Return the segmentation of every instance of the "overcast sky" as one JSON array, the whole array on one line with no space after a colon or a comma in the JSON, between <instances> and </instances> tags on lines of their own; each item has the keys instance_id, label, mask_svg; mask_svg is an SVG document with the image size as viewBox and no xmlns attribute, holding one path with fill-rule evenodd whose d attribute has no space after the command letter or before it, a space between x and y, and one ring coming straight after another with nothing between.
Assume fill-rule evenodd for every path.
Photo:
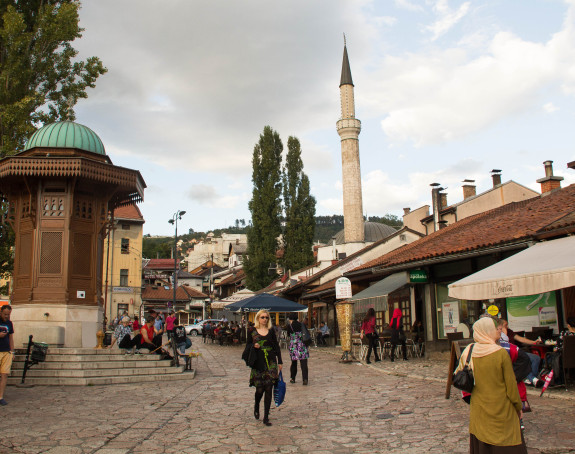
<instances>
[{"instance_id":1,"label":"overcast sky","mask_svg":"<svg viewBox=\"0 0 575 454\"><path fill-rule=\"evenodd\" d=\"M310 178L318 215L342 214L341 151L335 124L340 117L339 86L345 32L355 91L356 117L362 121L360 147L364 208L366 215L402 214L402 207L416 208L430 202L430 183L437 182L447 189L449 204L462 200L462 179L476 179L478 193L491 188L490 169L502 169L502 181L513 180L540 191L535 180L544 176L543 160L554 160L554 173L565 177L564 185L575 183L575 172L565 167L575 156L575 0L366 0L216 1L174 0L84 0L80 14L85 36L74 44L82 59L97 54L109 71L76 107L77 121L93 129L101 138L114 164L140 170L148 186L141 209L146 220L145 233L173 235L173 227L167 222L178 209L188 211L179 224L179 232L203 231L235 224L235 218L249 220L248 202L251 196L251 155L265 124L278 131L286 147L290 134L302 142L304 169Z\"/></svg>"}]
</instances>

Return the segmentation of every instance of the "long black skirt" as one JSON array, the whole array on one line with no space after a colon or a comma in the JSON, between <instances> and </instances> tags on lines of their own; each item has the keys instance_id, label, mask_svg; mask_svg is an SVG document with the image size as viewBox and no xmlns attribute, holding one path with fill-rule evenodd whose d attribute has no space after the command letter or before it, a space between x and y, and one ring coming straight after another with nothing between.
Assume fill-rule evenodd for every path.
<instances>
[{"instance_id":1,"label":"long black skirt","mask_svg":"<svg viewBox=\"0 0 575 454\"><path fill-rule=\"evenodd\" d=\"M492 445L482 442L476 438L473 434L470 434L470 454L527 454L527 450L522 434L522 444L518 445L510 446L498 446Z\"/></svg>"}]
</instances>

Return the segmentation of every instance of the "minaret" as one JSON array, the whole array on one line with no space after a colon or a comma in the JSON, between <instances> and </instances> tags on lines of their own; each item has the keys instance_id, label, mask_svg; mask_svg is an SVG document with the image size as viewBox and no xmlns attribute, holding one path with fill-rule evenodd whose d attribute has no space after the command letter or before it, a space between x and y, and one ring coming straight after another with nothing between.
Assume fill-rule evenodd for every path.
<instances>
[{"instance_id":1,"label":"minaret","mask_svg":"<svg viewBox=\"0 0 575 454\"><path fill-rule=\"evenodd\" d=\"M344 234L346 243L364 242L364 224L362 204L362 193L358 138L361 128L361 122L355 118L354 95L354 90L345 41L344 48L342 69L340 85L341 111L341 118L337 123L337 131L341 138L343 195L344 207Z\"/></svg>"}]
</instances>

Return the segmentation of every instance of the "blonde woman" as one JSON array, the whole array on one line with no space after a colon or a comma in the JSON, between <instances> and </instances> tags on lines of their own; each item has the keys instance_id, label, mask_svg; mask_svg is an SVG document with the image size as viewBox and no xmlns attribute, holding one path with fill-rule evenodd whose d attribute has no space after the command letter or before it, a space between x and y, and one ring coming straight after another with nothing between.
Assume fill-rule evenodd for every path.
<instances>
[{"instance_id":1,"label":"blonde woman","mask_svg":"<svg viewBox=\"0 0 575 454\"><path fill-rule=\"evenodd\" d=\"M489 317L478 319L473 326L473 335L475 342L471 355L470 366L473 371L475 381L475 385L471 394L469 431L470 435L470 454L476 454L528 454L522 438L520 427L520 419L522 415L522 407L512 363L507 351L497 344L500 334L493 319ZM471 346L467 346L461 356L457 370L462 370Z\"/></svg>"},{"instance_id":2,"label":"blonde woman","mask_svg":"<svg viewBox=\"0 0 575 454\"><path fill-rule=\"evenodd\" d=\"M261 310L256 314L254 329L248 334L246 351L253 348L256 353L256 360L251 371L249 384L256 388L255 396L254 417L259 420L260 414L260 402L265 393L264 406L264 414L263 423L267 426L271 426L269 419L269 413L271 405L273 387L279 377L279 373L282 369L282 364L281 351L275 334L275 330L273 330L269 312L265 310Z\"/></svg>"}]
</instances>

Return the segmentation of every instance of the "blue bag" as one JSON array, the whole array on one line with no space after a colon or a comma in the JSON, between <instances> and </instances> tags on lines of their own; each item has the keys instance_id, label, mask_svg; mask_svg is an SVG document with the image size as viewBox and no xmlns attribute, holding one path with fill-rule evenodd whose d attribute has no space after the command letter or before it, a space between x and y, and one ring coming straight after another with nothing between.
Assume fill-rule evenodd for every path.
<instances>
[{"instance_id":1,"label":"blue bag","mask_svg":"<svg viewBox=\"0 0 575 454\"><path fill-rule=\"evenodd\" d=\"M283 379L282 373L280 372L278 380L274 386L273 392L274 400L276 407L279 407L283 402L285 397L286 391L286 384L284 380Z\"/></svg>"}]
</instances>

